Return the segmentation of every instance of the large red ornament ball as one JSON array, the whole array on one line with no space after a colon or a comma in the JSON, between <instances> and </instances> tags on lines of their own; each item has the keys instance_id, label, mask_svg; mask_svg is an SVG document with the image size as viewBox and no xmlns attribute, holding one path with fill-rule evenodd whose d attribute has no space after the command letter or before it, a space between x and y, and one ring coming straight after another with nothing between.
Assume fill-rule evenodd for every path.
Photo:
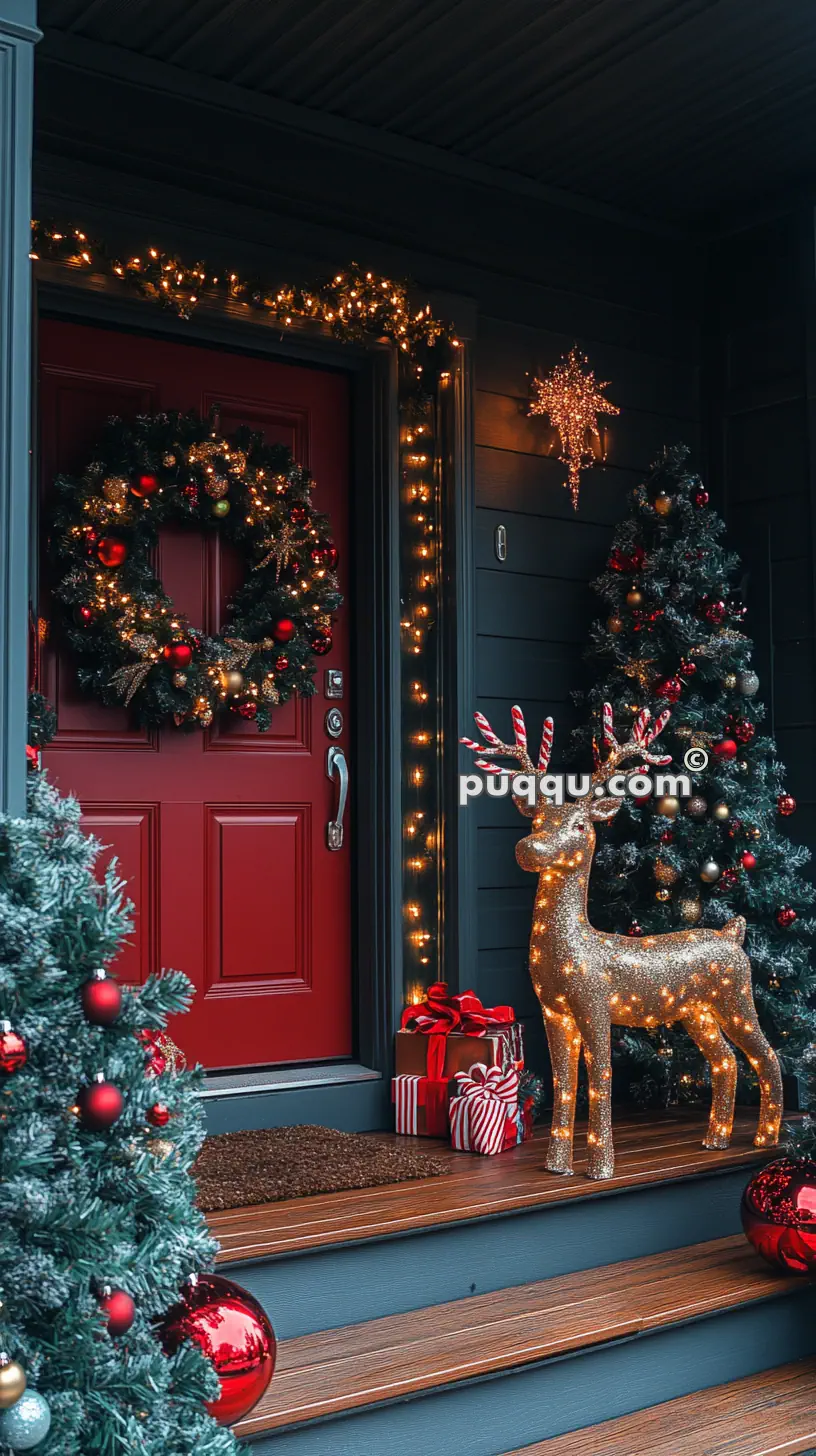
<instances>
[{"instance_id":1,"label":"large red ornament ball","mask_svg":"<svg viewBox=\"0 0 816 1456\"><path fill-rule=\"evenodd\" d=\"M159 1128L164 1128L169 1123L171 1115L170 1111L166 1104L158 1102L150 1107L147 1113L147 1121L153 1126Z\"/></svg>"},{"instance_id":2,"label":"large red ornament ball","mask_svg":"<svg viewBox=\"0 0 816 1456\"><path fill-rule=\"evenodd\" d=\"M721 760L726 761L734 759L737 753L737 744L733 739L725 738L712 746L715 757Z\"/></svg>"},{"instance_id":3,"label":"large red ornament ball","mask_svg":"<svg viewBox=\"0 0 816 1456\"><path fill-rule=\"evenodd\" d=\"M281 617L274 624L272 628L272 635L277 642L286 643L290 641L296 634L296 625L292 619L287 617Z\"/></svg>"},{"instance_id":4,"label":"large red ornament ball","mask_svg":"<svg viewBox=\"0 0 816 1456\"><path fill-rule=\"evenodd\" d=\"M123 1290L116 1289L109 1292L100 1299L100 1309L107 1317L107 1330L114 1337L123 1335L129 1331L135 1319L136 1307L133 1298Z\"/></svg>"},{"instance_id":5,"label":"large red ornament ball","mask_svg":"<svg viewBox=\"0 0 816 1456\"><path fill-rule=\"evenodd\" d=\"M125 542L115 537L101 537L96 548L96 553L101 564L110 568L115 568L122 565L128 555L128 548Z\"/></svg>"},{"instance_id":6,"label":"large red ornament ball","mask_svg":"<svg viewBox=\"0 0 816 1456\"><path fill-rule=\"evenodd\" d=\"M90 1131L103 1131L113 1126L122 1114L124 1103L122 1095L118 1088L112 1083L102 1080L82 1088L77 1099L83 1128Z\"/></svg>"},{"instance_id":7,"label":"large red ornament ball","mask_svg":"<svg viewBox=\"0 0 816 1456\"><path fill-rule=\"evenodd\" d=\"M162 651L163 658L175 668L183 669L189 666L192 660L192 648L187 642L175 642L165 646Z\"/></svg>"},{"instance_id":8,"label":"large red ornament ball","mask_svg":"<svg viewBox=\"0 0 816 1456\"><path fill-rule=\"evenodd\" d=\"M678 677L672 677L658 681L655 685L655 693L657 697L664 699L671 703L676 703L680 698L682 691L682 683Z\"/></svg>"},{"instance_id":9,"label":"large red ornament ball","mask_svg":"<svg viewBox=\"0 0 816 1456\"><path fill-rule=\"evenodd\" d=\"M795 798L791 795L786 793L779 796L777 802L777 809L781 816L789 816L795 812L797 805Z\"/></svg>"},{"instance_id":10,"label":"large red ornament ball","mask_svg":"<svg viewBox=\"0 0 816 1456\"><path fill-rule=\"evenodd\" d=\"M13 1029L9 1021L0 1021L0 1071L9 1075L19 1070L27 1063L27 1048L25 1040Z\"/></svg>"},{"instance_id":11,"label":"large red ornament ball","mask_svg":"<svg viewBox=\"0 0 816 1456\"><path fill-rule=\"evenodd\" d=\"M153 474L148 472L144 472L137 475L130 483L130 489L133 495L139 498L144 498L153 495L159 488L159 479Z\"/></svg>"},{"instance_id":12,"label":"large red ornament ball","mask_svg":"<svg viewBox=\"0 0 816 1456\"><path fill-rule=\"evenodd\" d=\"M777 924L784 929L790 928L797 918L797 912L790 906L784 905L777 910L776 915Z\"/></svg>"},{"instance_id":13,"label":"large red ornament ball","mask_svg":"<svg viewBox=\"0 0 816 1456\"><path fill-rule=\"evenodd\" d=\"M83 985L80 992L83 1011L86 1018L92 1025L108 1026L116 1021L121 1012L122 1004L122 992L118 983L101 970Z\"/></svg>"},{"instance_id":14,"label":"large red ornament ball","mask_svg":"<svg viewBox=\"0 0 816 1456\"><path fill-rule=\"evenodd\" d=\"M743 868L748 871L755 869L757 862L755 855L749 851L744 851L740 857L740 861Z\"/></svg>"},{"instance_id":15,"label":"large red ornament ball","mask_svg":"<svg viewBox=\"0 0 816 1456\"><path fill-rule=\"evenodd\" d=\"M775 1267L790 1273L810 1274L816 1271L816 1161L782 1158L767 1165L754 1175L743 1193L741 1209L743 1228L748 1239L759 1254Z\"/></svg>"},{"instance_id":16,"label":"large red ornament ball","mask_svg":"<svg viewBox=\"0 0 816 1456\"><path fill-rule=\"evenodd\" d=\"M709 501L709 494L707 490L701 487L694 492L693 499L695 505L699 508L705 507Z\"/></svg>"},{"instance_id":17,"label":"large red ornament ball","mask_svg":"<svg viewBox=\"0 0 816 1456\"><path fill-rule=\"evenodd\" d=\"M276 1356L276 1339L268 1318L258 1301L238 1284L215 1274L203 1274L186 1285L181 1301L169 1311L161 1322L160 1337L166 1353L171 1356L183 1342L190 1340L196 1343L214 1366L221 1383L221 1396L207 1407L220 1425L229 1425L244 1417L258 1402L272 1378Z\"/></svg>"}]
</instances>

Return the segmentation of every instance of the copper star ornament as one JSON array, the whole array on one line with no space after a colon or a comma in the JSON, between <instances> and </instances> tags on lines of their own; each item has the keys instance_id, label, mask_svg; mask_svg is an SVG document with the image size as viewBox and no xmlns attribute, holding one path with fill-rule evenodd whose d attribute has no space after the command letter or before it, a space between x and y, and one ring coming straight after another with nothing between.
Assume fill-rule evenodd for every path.
<instances>
[{"instance_id":1,"label":"copper star ornament","mask_svg":"<svg viewBox=\"0 0 816 1456\"><path fill-rule=\"evenodd\" d=\"M574 509L578 509L580 471L595 462L588 436L599 438L598 414L618 415L619 408L607 400L602 392L608 385L608 381L597 382L585 356L574 347L543 379L534 378L531 385L534 393L528 412L531 416L547 414L559 434L561 446L560 460L567 465L568 474L567 483Z\"/></svg>"}]
</instances>

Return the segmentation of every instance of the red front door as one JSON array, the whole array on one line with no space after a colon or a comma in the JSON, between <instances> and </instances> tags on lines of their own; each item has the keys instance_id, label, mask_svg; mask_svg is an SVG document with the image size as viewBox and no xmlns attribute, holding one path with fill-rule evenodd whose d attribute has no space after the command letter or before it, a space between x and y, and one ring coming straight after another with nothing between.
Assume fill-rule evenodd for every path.
<instances>
[{"instance_id":1,"label":"red front door","mask_svg":"<svg viewBox=\"0 0 816 1456\"><path fill-rule=\"evenodd\" d=\"M234 715L223 715L208 732L181 733L171 725L156 732L140 729L125 710L111 710L82 695L59 634L59 612L44 599L43 612L55 624L45 658L43 688L58 710L58 731L44 762L57 786L78 796L86 825L117 857L136 910L134 934L114 967L121 978L137 984L162 966L184 970L197 990L191 1013L171 1029L188 1056L212 1069L348 1057L351 1051L349 834L338 852L327 848L326 824L334 817L337 787L327 776L326 668L344 671L342 748L348 756L350 701L348 683L349 608L340 609L331 653L319 661L316 697L293 700L277 709L266 735ZM40 337L40 421L44 533L47 529L51 484L58 471L81 471L108 416L193 408L204 415L218 402L225 433L244 422L263 432L268 442L283 442L316 479L315 505L330 516L339 553L341 589L347 597L349 401L345 375L57 321L44 321ZM212 536L174 530L161 535L159 569L165 588L191 622L217 632L227 600L241 577L241 563Z\"/></svg>"}]
</instances>

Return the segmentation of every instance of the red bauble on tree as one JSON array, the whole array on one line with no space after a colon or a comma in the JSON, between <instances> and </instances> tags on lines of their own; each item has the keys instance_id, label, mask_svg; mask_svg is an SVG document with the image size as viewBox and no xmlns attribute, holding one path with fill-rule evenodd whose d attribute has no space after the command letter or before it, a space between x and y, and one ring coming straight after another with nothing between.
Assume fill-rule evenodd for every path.
<instances>
[{"instance_id":1,"label":"red bauble on tree","mask_svg":"<svg viewBox=\"0 0 816 1456\"><path fill-rule=\"evenodd\" d=\"M115 1337L123 1335L129 1331L135 1319L136 1307L133 1298L123 1290L118 1289L112 1290L108 1289L103 1292L99 1302L100 1309L107 1318L107 1328L110 1335Z\"/></svg>"},{"instance_id":2,"label":"red bauble on tree","mask_svg":"<svg viewBox=\"0 0 816 1456\"><path fill-rule=\"evenodd\" d=\"M145 498L154 494L159 488L159 481L155 474L148 472L141 472L130 482L130 489L133 495L139 498Z\"/></svg>"},{"instance_id":3,"label":"red bauble on tree","mask_svg":"<svg viewBox=\"0 0 816 1456\"><path fill-rule=\"evenodd\" d=\"M739 883L739 874L737 869L732 866L728 866L723 870L716 887L718 892L732 889Z\"/></svg>"},{"instance_id":4,"label":"red bauble on tree","mask_svg":"<svg viewBox=\"0 0 816 1456\"><path fill-rule=\"evenodd\" d=\"M292 619L288 617L281 617L272 625L272 635L276 642L287 643L296 635L296 625Z\"/></svg>"},{"instance_id":5,"label":"red bauble on tree","mask_svg":"<svg viewBox=\"0 0 816 1456\"><path fill-rule=\"evenodd\" d=\"M312 548L311 555L312 560L317 566L332 570L336 567L338 560L338 550L331 542L320 542Z\"/></svg>"},{"instance_id":6,"label":"red bauble on tree","mask_svg":"<svg viewBox=\"0 0 816 1456\"><path fill-rule=\"evenodd\" d=\"M289 514L291 522L297 525L305 525L310 519L308 507L302 504L295 504L291 509Z\"/></svg>"},{"instance_id":7,"label":"red bauble on tree","mask_svg":"<svg viewBox=\"0 0 816 1456\"><path fill-rule=\"evenodd\" d=\"M748 719L735 715L730 715L726 721L726 731L741 744L745 745L751 741L755 734L755 726Z\"/></svg>"},{"instance_id":8,"label":"red bauble on tree","mask_svg":"<svg viewBox=\"0 0 816 1456\"><path fill-rule=\"evenodd\" d=\"M738 750L736 742L732 739L728 738L724 739L714 744L712 751L717 758L723 761L728 761L735 758Z\"/></svg>"},{"instance_id":9,"label":"red bauble on tree","mask_svg":"<svg viewBox=\"0 0 816 1456\"><path fill-rule=\"evenodd\" d=\"M654 690L657 697L665 700L671 703L676 703L680 698L682 691L682 683L678 677L673 677L660 680L655 684Z\"/></svg>"},{"instance_id":10,"label":"red bauble on tree","mask_svg":"<svg viewBox=\"0 0 816 1456\"><path fill-rule=\"evenodd\" d=\"M147 1121L153 1126L159 1128L163 1128L169 1123L171 1115L169 1108L163 1103L156 1103L151 1106L147 1113Z\"/></svg>"},{"instance_id":11,"label":"red bauble on tree","mask_svg":"<svg viewBox=\"0 0 816 1456\"><path fill-rule=\"evenodd\" d=\"M702 599L699 610L704 619L714 625L720 625L724 620L726 613L726 605L724 600L717 598L709 598Z\"/></svg>"},{"instance_id":12,"label":"red bauble on tree","mask_svg":"<svg viewBox=\"0 0 816 1456\"><path fill-rule=\"evenodd\" d=\"M213 1365L221 1382L221 1397L207 1405L211 1413L221 1425L232 1424L247 1414L258 1402L272 1378L276 1355L275 1335L265 1311L252 1295L235 1283L215 1274L204 1274L191 1281L185 1288L181 1302L171 1309L161 1322L160 1337L166 1353L171 1356L186 1340L194 1341Z\"/></svg>"},{"instance_id":13,"label":"red bauble on tree","mask_svg":"<svg viewBox=\"0 0 816 1456\"><path fill-rule=\"evenodd\" d=\"M162 651L163 658L175 668L183 669L189 666L192 660L192 648L187 642L175 642L165 646Z\"/></svg>"},{"instance_id":14,"label":"red bauble on tree","mask_svg":"<svg viewBox=\"0 0 816 1456\"><path fill-rule=\"evenodd\" d=\"M128 551L126 543L118 538L105 536L100 539L96 548L96 554L101 564L110 568L116 568L122 565L127 557Z\"/></svg>"},{"instance_id":15,"label":"red bauble on tree","mask_svg":"<svg viewBox=\"0 0 816 1456\"><path fill-rule=\"evenodd\" d=\"M636 545L629 553L624 552L619 548L613 548L608 561L609 568L618 572L627 573L639 570L645 559L645 551L640 545Z\"/></svg>"},{"instance_id":16,"label":"red bauble on tree","mask_svg":"<svg viewBox=\"0 0 816 1456\"><path fill-rule=\"evenodd\" d=\"M116 1021L122 1010L122 992L118 983L108 976L103 967L94 972L91 979L84 983L80 993L83 1011L87 1020L94 1025L107 1026Z\"/></svg>"},{"instance_id":17,"label":"red bauble on tree","mask_svg":"<svg viewBox=\"0 0 816 1456\"><path fill-rule=\"evenodd\" d=\"M786 793L779 796L777 800L777 808L779 813L783 816L788 816L794 813L798 804L792 795Z\"/></svg>"},{"instance_id":18,"label":"red bauble on tree","mask_svg":"<svg viewBox=\"0 0 816 1456\"><path fill-rule=\"evenodd\" d=\"M813 1161L782 1158L768 1165L755 1174L747 1186L742 1198L741 1215L745 1234L758 1253L772 1265L789 1273L810 1274L816 1272L816 1165Z\"/></svg>"},{"instance_id":19,"label":"red bauble on tree","mask_svg":"<svg viewBox=\"0 0 816 1456\"><path fill-rule=\"evenodd\" d=\"M784 905L777 910L775 919L780 928L787 929L797 920L797 912L790 906Z\"/></svg>"},{"instance_id":20,"label":"red bauble on tree","mask_svg":"<svg viewBox=\"0 0 816 1456\"><path fill-rule=\"evenodd\" d=\"M747 871L751 871L756 868L757 861L755 855L749 851L744 851L740 857L740 862L743 868Z\"/></svg>"},{"instance_id":21,"label":"red bauble on tree","mask_svg":"<svg viewBox=\"0 0 816 1456\"><path fill-rule=\"evenodd\" d=\"M24 1038L15 1031L8 1020L1 1020L0 1025L0 1072L10 1075L22 1068L27 1063L27 1048Z\"/></svg>"},{"instance_id":22,"label":"red bauble on tree","mask_svg":"<svg viewBox=\"0 0 816 1456\"><path fill-rule=\"evenodd\" d=\"M84 1128L90 1131L103 1131L113 1126L122 1114L124 1103L122 1095L116 1086L102 1077L92 1084L81 1089L77 1099L81 1121Z\"/></svg>"}]
</instances>

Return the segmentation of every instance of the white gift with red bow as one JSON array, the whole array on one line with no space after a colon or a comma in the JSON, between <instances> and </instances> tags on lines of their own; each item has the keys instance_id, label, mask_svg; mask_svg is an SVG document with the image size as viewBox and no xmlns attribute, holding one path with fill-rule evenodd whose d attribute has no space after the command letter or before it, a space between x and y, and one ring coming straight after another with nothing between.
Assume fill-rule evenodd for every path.
<instances>
[{"instance_id":1,"label":"white gift with red bow","mask_svg":"<svg viewBox=\"0 0 816 1456\"><path fill-rule=\"evenodd\" d=\"M514 1066L505 1069L476 1062L467 1073L457 1073L458 1094L450 1102L451 1145L458 1150L494 1156L517 1143L519 1124L519 1073Z\"/></svg>"}]
</instances>

